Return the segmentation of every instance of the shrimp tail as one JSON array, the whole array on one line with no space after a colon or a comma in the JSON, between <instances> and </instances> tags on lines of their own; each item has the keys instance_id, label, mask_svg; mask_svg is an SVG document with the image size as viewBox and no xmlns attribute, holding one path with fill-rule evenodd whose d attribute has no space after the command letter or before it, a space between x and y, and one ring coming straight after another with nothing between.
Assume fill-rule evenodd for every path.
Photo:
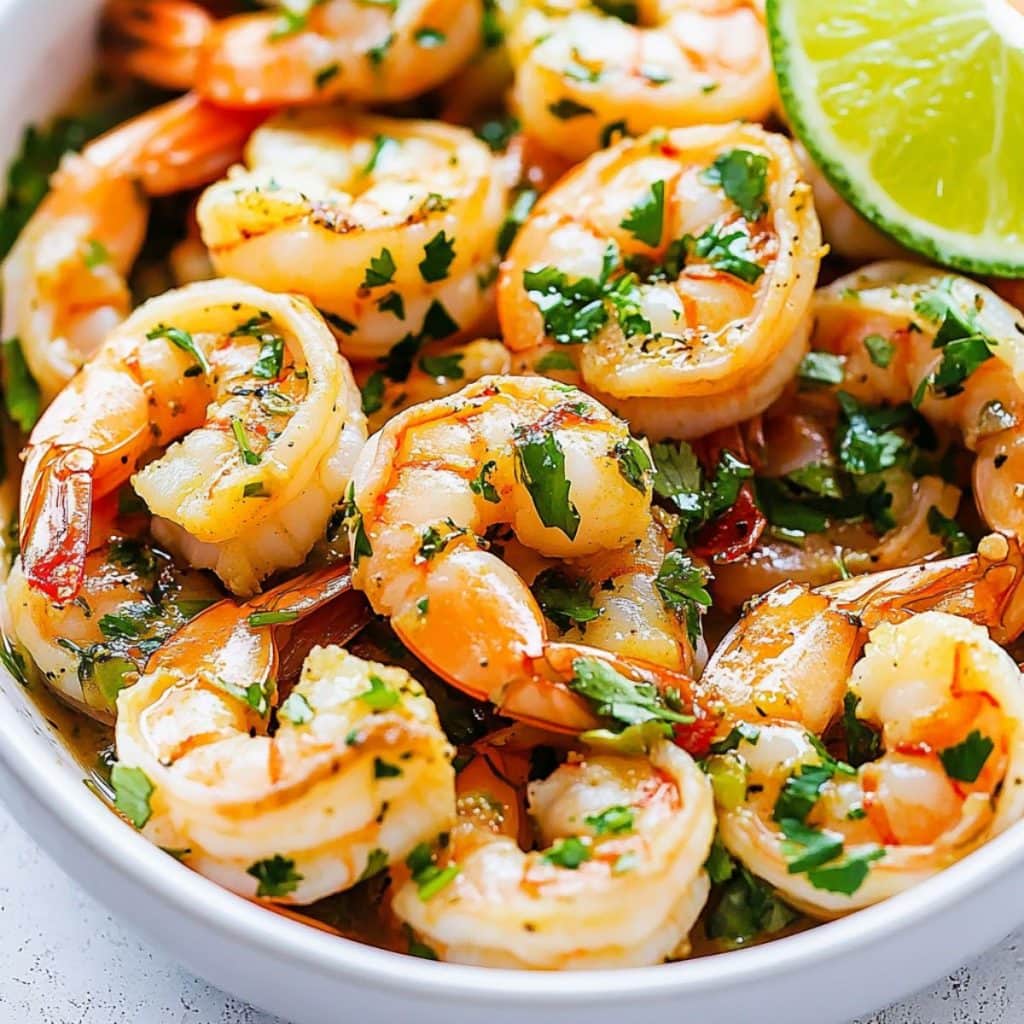
<instances>
[{"instance_id":1,"label":"shrimp tail","mask_svg":"<svg viewBox=\"0 0 1024 1024\"><path fill-rule=\"evenodd\" d=\"M93 503L95 456L83 448L55 452L42 467L29 467L26 478L36 480L35 486L27 496L22 512L20 531L21 554L24 572L29 584L60 605L76 598L84 582L86 557L89 546Z\"/></svg>"}]
</instances>

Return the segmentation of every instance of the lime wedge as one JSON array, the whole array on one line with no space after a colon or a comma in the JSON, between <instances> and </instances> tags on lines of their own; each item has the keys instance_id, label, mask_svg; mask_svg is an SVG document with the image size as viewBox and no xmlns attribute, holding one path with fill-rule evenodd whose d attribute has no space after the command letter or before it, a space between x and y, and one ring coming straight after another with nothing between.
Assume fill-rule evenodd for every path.
<instances>
[{"instance_id":1,"label":"lime wedge","mask_svg":"<svg viewBox=\"0 0 1024 1024\"><path fill-rule=\"evenodd\" d=\"M1024 277L1024 0L767 0L773 56L786 112L793 128L837 190L865 217L905 246L933 260L966 271Z\"/></svg>"}]
</instances>

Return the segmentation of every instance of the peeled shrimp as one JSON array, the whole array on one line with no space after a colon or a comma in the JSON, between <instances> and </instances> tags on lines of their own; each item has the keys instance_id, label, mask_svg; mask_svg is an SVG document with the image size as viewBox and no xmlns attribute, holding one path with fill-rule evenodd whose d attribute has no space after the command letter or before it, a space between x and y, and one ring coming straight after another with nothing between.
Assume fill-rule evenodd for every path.
<instances>
[{"instance_id":1,"label":"peeled shrimp","mask_svg":"<svg viewBox=\"0 0 1024 1024\"><path fill-rule=\"evenodd\" d=\"M240 156L245 139L263 116L256 114L222 112L190 94L125 123L89 144L80 155L67 155L52 180L50 192L19 237L3 266L3 335L19 339L28 368L39 385L44 403L49 402L129 311L131 300L126 277L143 243L148 215L146 196L159 196L203 185L219 176Z\"/></svg>"},{"instance_id":2,"label":"peeled shrimp","mask_svg":"<svg viewBox=\"0 0 1024 1024\"><path fill-rule=\"evenodd\" d=\"M202 614L159 651L143 677L118 697L116 790L128 782L146 794L144 807L134 807L134 822L151 839L206 876L247 897L302 905L349 887L450 826L454 815L451 755L432 703L403 669L361 661L336 646L314 648L306 659L300 680L282 704L274 687L277 661L270 622L293 621L343 592L348 581L344 567L291 581L241 607L224 603ZM276 708L277 729L268 736L272 708Z\"/></svg>"},{"instance_id":3,"label":"peeled shrimp","mask_svg":"<svg viewBox=\"0 0 1024 1024\"><path fill-rule=\"evenodd\" d=\"M655 132L639 140L626 140L588 159L541 198L511 247L499 277L499 313L504 336L525 369L568 368L570 376L650 437L692 438L752 416L771 404L794 374L806 349L810 320L807 316L822 250L812 201L788 140L752 125L734 125Z\"/></svg>"},{"instance_id":4,"label":"peeled shrimp","mask_svg":"<svg viewBox=\"0 0 1024 1024\"><path fill-rule=\"evenodd\" d=\"M815 917L830 918L878 902L937 873L1024 816L1024 683L1013 659L990 639L985 628L944 612L924 612L900 624L879 623L848 679L855 716L848 729L867 729L874 746L857 768L833 761L803 729L769 720L758 722L736 748L736 757L746 777L746 796L719 809L719 831L724 843L750 870L775 886L787 901Z\"/></svg>"},{"instance_id":5,"label":"peeled shrimp","mask_svg":"<svg viewBox=\"0 0 1024 1024\"><path fill-rule=\"evenodd\" d=\"M318 103L340 98L356 103L391 102L410 99L435 87L456 72L477 51L484 8L479 0L402 0L401 4L344 0L308 0L287 5L287 10L236 15L215 22L196 4L179 0L121 0L110 7L105 24L108 56L131 73L166 88L193 88L206 98L227 107L266 107Z\"/></svg>"},{"instance_id":6,"label":"peeled shrimp","mask_svg":"<svg viewBox=\"0 0 1024 1024\"><path fill-rule=\"evenodd\" d=\"M667 741L658 741L648 756L633 758L578 752L546 778L529 784L528 804L542 849L525 852L518 840L521 819L516 792L510 788L503 763L481 753L458 775L458 820L426 884L415 875L396 890L392 910L444 960L493 967L545 969L590 969L655 964L688 951L687 936L705 902L709 887L703 868L714 832L713 806L707 779L687 754Z\"/></svg>"},{"instance_id":7,"label":"peeled shrimp","mask_svg":"<svg viewBox=\"0 0 1024 1024\"><path fill-rule=\"evenodd\" d=\"M593 0L529 0L512 6L508 44L516 74L513 102L528 132L575 161L603 147L607 134L616 129L636 135L656 127L722 123L735 120L765 121L777 100L762 9L750 0L642 0L636 5L637 25L627 23Z\"/></svg>"},{"instance_id":8,"label":"peeled shrimp","mask_svg":"<svg viewBox=\"0 0 1024 1024\"><path fill-rule=\"evenodd\" d=\"M58 604L28 583L19 560L15 562L4 589L11 637L24 649L41 672L48 686L66 701L95 718L112 722L118 691L136 679L153 650L201 609L221 597L211 580L200 573L177 567L166 553L140 539L115 535L91 549L86 558L82 587L74 601Z\"/></svg>"},{"instance_id":9,"label":"peeled shrimp","mask_svg":"<svg viewBox=\"0 0 1024 1024\"><path fill-rule=\"evenodd\" d=\"M587 676L612 674L629 692L638 682L652 704L637 720L690 721L666 708L658 690L684 690L688 677L638 658L621 656L578 643L549 641L543 615L522 576L490 550L485 535L497 527L510 526L519 544L544 558L576 561L622 550L624 556L644 543L650 524L650 462L645 444L631 439L626 425L578 390L539 378L485 377L452 397L419 405L396 416L366 445L355 470L348 518L354 582L378 613L386 615L405 645L442 677L480 699L491 699L505 714L573 732L605 724L609 710L587 696ZM459 643L452 643L452 628L458 623Z\"/></svg>"},{"instance_id":10,"label":"peeled shrimp","mask_svg":"<svg viewBox=\"0 0 1024 1024\"><path fill-rule=\"evenodd\" d=\"M248 280L263 287L303 294L328 314L346 354L358 358L381 357L400 341L414 353L418 345L468 329L489 311L493 295L486 270L497 261L497 238L505 213L505 185L495 156L466 129L439 123L317 111L282 115L254 134L247 150L248 171L238 170L206 191L198 206L199 225L218 272Z\"/></svg>"},{"instance_id":11,"label":"peeled shrimp","mask_svg":"<svg viewBox=\"0 0 1024 1024\"><path fill-rule=\"evenodd\" d=\"M28 583L61 604L77 596L83 584L94 501L129 482L153 514L154 537L197 567L213 569L234 593L250 594L271 571L299 564L322 533L343 490L366 430L357 387L323 320L303 300L267 292L236 281L221 280L191 285L147 302L112 334L42 416L28 442L21 497L22 562ZM157 460L145 461L153 450L171 445Z\"/></svg>"},{"instance_id":12,"label":"peeled shrimp","mask_svg":"<svg viewBox=\"0 0 1024 1024\"><path fill-rule=\"evenodd\" d=\"M1019 482L1024 475L1024 314L973 280L909 263L883 261L846 276L819 291L815 298L815 347L843 357L844 378L839 387L861 402L889 405L913 400L928 421L959 430L966 447L974 453L973 489L979 512L989 527L1024 538L1024 511ZM892 355L885 366L879 364L865 338L890 346Z\"/></svg>"}]
</instances>

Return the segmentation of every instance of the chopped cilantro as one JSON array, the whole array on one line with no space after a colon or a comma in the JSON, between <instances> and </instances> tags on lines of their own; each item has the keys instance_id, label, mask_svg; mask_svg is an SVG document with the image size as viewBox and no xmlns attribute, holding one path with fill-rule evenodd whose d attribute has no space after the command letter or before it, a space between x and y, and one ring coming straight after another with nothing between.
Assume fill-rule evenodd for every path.
<instances>
[{"instance_id":1,"label":"chopped cilantro","mask_svg":"<svg viewBox=\"0 0 1024 1024\"><path fill-rule=\"evenodd\" d=\"M448 238L443 229L424 245L424 258L418 265L423 280L427 282L435 282L445 279L448 275L450 266L455 257L454 238Z\"/></svg>"},{"instance_id":2,"label":"chopped cilantro","mask_svg":"<svg viewBox=\"0 0 1024 1024\"><path fill-rule=\"evenodd\" d=\"M544 354L534 365L534 370L539 373L545 373L551 371L574 371L578 368L566 351L553 350Z\"/></svg>"},{"instance_id":3,"label":"chopped cilantro","mask_svg":"<svg viewBox=\"0 0 1024 1024\"><path fill-rule=\"evenodd\" d=\"M695 643L700 635L700 619L701 611L710 607L711 597L706 588L708 573L693 562L689 555L678 549L674 549L666 555L655 579L655 586L664 604L686 623L687 631L691 643Z\"/></svg>"},{"instance_id":4,"label":"chopped cilantro","mask_svg":"<svg viewBox=\"0 0 1024 1024\"><path fill-rule=\"evenodd\" d=\"M452 353L443 355L434 356L424 355L420 357L419 364L422 371L436 379L461 380L466 375L461 365L464 357L462 353Z\"/></svg>"},{"instance_id":5,"label":"chopped cilantro","mask_svg":"<svg viewBox=\"0 0 1024 1024\"><path fill-rule=\"evenodd\" d=\"M535 205L540 193L534 188L523 188L517 192L510 206L499 231L497 246L499 255L504 256L510 247L516 235Z\"/></svg>"},{"instance_id":6,"label":"chopped cilantro","mask_svg":"<svg viewBox=\"0 0 1024 1024\"><path fill-rule=\"evenodd\" d=\"M390 312L399 320L405 320L405 312L404 301L401 295L396 291L392 291L385 296L379 299L376 304L378 309L382 312Z\"/></svg>"},{"instance_id":7,"label":"chopped cilantro","mask_svg":"<svg viewBox=\"0 0 1024 1024\"><path fill-rule=\"evenodd\" d=\"M295 891L304 876L296 871L294 860L276 854L271 858L255 862L247 869L247 873L258 881L257 897L281 898Z\"/></svg>"},{"instance_id":8,"label":"chopped cilantro","mask_svg":"<svg viewBox=\"0 0 1024 1024\"><path fill-rule=\"evenodd\" d=\"M867 877L870 863L880 859L886 854L882 848L873 847L862 851L847 854L841 861L812 868L807 871L807 878L816 889L850 895L856 892Z\"/></svg>"},{"instance_id":9,"label":"chopped cilantro","mask_svg":"<svg viewBox=\"0 0 1024 1024\"><path fill-rule=\"evenodd\" d=\"M240 452L244 463L251 466L260 464L261 456L252 449L243 422L237 417L232 416L230 421L231 429Z\"/></svg>"},{"instance_id":10,"label":"chopped cilantro","mask_svg":"<svg viewBox=\"0 0 1024 1024\"><path fill-rule=\"evenodd\" d=\"M546 526L559 529L570 539L575 539L580 523L580 514L570 496L571 485L565 473L565 455L553 432L522 427L516 429L514 439L517 473L529 493L540 521Z\"/></svg>"},{"instance_id":11,"label":"chopped cilantro","mask_svg":"<svg viewBox=\"0 0 1024 1024\"><path fill-rule=\"evenodd\" d=\"M864 345L873 364L881 368L888 368L892 361L896 347L894 342L880 334L874 333L866 336L863 340Z\"/></svg>"},{"instance_id":12,"label":"chopped cilantro","mask_svg":"<svg viewBox=\"0 0 1024 1024\"><path fill-rule=\"evenodd\" d=\"M141 769L116 763L111 770L111 781L115 794L114 806L121 813L138 829L142 829L152 815L150 800L155 788L149 778Z\"/></svg>"},{"instance_id":13,"label":"chopped cilantro","mask_svg":"<svg viewBox=\"0 0 1024 1024\"><path fill-rule=\"evenodd\" d=\"M2 348L4 375L4 404L9 417L26 433L30 432L38 419L42 408L39 386L29 371L19 338L3 339Z\"/></svg>"},{"instance_id":14,"label":"chopped cilantro","mask_svg":"<svg viewBox=\"0 0 1024 1024\"><path fill-rule=\"evenodd\" d=\"M942 540L946 554L952 557L969 553L974 550L974 546L969 536L964 532L955 519L945 516L937 506L930 506L927 515L927 525L930 533Z\"/></svg>"},{"instance_id":15,"label":"chopped cilantro","mask_svg":"<svg viewBox=\"0 0 1024 1024\"><path fill-rule=\"evenodd\" d=\"M377 779L400 777L403 773L400 767L379 757L375 757L373 762L374 772L374 777Z\"/></svg>"},{"instance_id":16,"label":"chopped cilantro","mask_svg":"<svg viewBox=\"0 0 1024 1024\"><path fill-rule=\"evenodd\" d=\"M480 496L487 502L496 504L500 502L500 496L494 485L489 482L489 477L498 469L495 461L488 461L482 465L477 477L470 481L470 488L472 492Z\"/></svg>"},{"instance_id":17,"label":"chopped cilantro","mask_svg":"<svg viewBox=\"0 0 1024 1024\"><path fill-rule=\"evenodd\" d=\"M208 376L212 374L212 368L204 352L195 342L191 334L181 329L160 324L154 329L148 332L146 336L148 340L166 339L183 351L193 356L204 374Z\"/></svg>"},{"instance_id":18,"label":"chopped cilantro","mask_svg":"<svg viewBox=\"0 0 1024 1024\"><path fill-rule=\"evenodd\" d=\"M812 765L804 764L788 776L777 798L773 812L773 819L779 823L785 820L803 822L813 808L819 798L822 787L833 778L834 770L830 765Z\"/></svg>"},{"instance_id":19,"label":"chopped cilantro","mask_svg":"<svg viewBox=\"0 0 1024 1024\"><path fill-rule=\"evenodd\" d=\"M559 569L549 568L540 573L533 582L531 590L545 616L550 619L563 633L574 625L583 625L598 618L603 612L592 604L592 587L585 578L572 579Z\"/></svg>"},{"instance_id":20,"label":"chopped cilantro","mask_svg":"<svg viewBox=\"0 0 1024 1024\"><path fill-rule=\"evenodd\" d=\"M693 716L676 711L669 706L667 697L650 684L635 682L620 674L610 665L600 659L579 657L573 661L573 675L568 684L569 688L589 700L597 714L625 727L651 721L665 723L664 731L669 734L669 723L692 724Z\"/></svg>"},{"instance_id":21,"label":"chopped cilantro","mask_svg":"<svg viewBox=\"0 0 1024 1024\"><path fill-rule=\"evenodd\" d=\"M837 393L841 414L838 430L838 455L840 463L848 472L857 475L880 472L897 464L900 458L909 453L910 445L906 439L889 428L907 422L906 409L902 407L872 409L862 405L849 393L841 391Z\"/></svg>"},{"instance_id":22,"label":"chopped cilantro","mask_svg":"<svg viewBox=\"0 0 1024 1024\"><path fill-rule=\"evenodd\" d=\"M939 751L938 755L947 775L951 778L963 782L972 783L976 781L995 746L991 739L975 729L960 743Z\"/></svg>"},{"instance_id":23,"label":"chopped cilantro","mask_svg":"<svg viewBox=\"0 0 1024 1024\"><path fill-rule=\"evenodd\" d=\"M633 205L628 214L621 222L620 226L631 233L634 237L648 246L655 247L660 244L663 232L665 183L663 179L653 183L648 191Z\"/></svg>"},{"instance_id":24,"label":"chopped cilantro","mask_svg":"<svg viewBox=\"0 0 1024 1024\"><path fill-rule=\"evenodd\" d=\"M848 691L844 697L842 724L846 739L847 761L855 767L876 760L881 752L881 739L879 733L869 725L857 717L856 710L860 700L852 691Z\"/></svg>"},{"instance_id":25,"label":"chopped cilantro","mask_svg":"<svg viewBox=\"0 0 1024 1024\"><path fill-rule=\"evenodd\" d=\"M804 356L798 368L797 374L800 379L809 383L819 385L834 385L841 384L844 378L844 363L840 357L831 353L816 351L811 351Z\"/></svg>"},{"instance_id":26,"label":"chopped cilantro","mask_svg":"<svg viewBox=\"0 0 1024 1024\"><path fill-rule=\"evenodd\" d=\"M730 274L749 284L755 283L764 273L764 268L751 258L755 255L749 248L750 237L746 229L741 226L727 234L716 225L710 225L699 237L690 239L689 244L697 255L705 259L713 268Z\"/></svg>"},{"instance_id":27,"label":"chopped cilantro","mask_svg":"<svg viewBox=\"0 0 1024 1024\"><path fill-rule=\"evenodd\" d=\"M397 268L389 249L384 247L378 256L371 257L369 265L365 272L361 288L371 289L391 283Z\"/></svg>"},{"instance_id":28,"label":"chopped cilantro","mask_svg":"<svg viewBox=\"0 0 1024 1024\"><path fill-rule=\"evenodd\" d=\"M383 373L375 370L367 379L361 390L363 412L368 415L378 411L382 408L385 385L385 378Z\"/></svg>"},{"instance_id":29,"label":"chopped cilantro","mask_svg":"<svg viewBox=\"0 0 1024 1024\"><path fill-rule=\"evenodd\" d=\"M761 730L757 727L744 723L740 723L731 729L727 736L722 740L712 743L709 748L710 752L716 754L726 753L736 749L741 741L745 741L751 745L756 745L760 737Z\"/></svg>"},{"instance_id":30,"label":"chopped cilantro","mask_svg":"<svg viewBox=\"0 0 1024 1024\"><path fill-rule=\"evenodd\" d=\"M596 112L590 107L579 103L567 97L559 100L548 105L549 112L559 119L566 120L572 119L580 116L591 115Z\"/></svg>"},{"instance_id":31,"label":"chopped cilantro","mask_svg":"<svg viewBox=\"0 0 1024 1024\"><path fill-rule=\"evenodd\" d=\"M725 884L707 919L707 933L710 938L723 940L732 945L742 945L760 935L774 934L782 930L796 919L797 913L780 900L772 888L753 875L741 864L737 863L735 873Z\"/></svg>"},{"instance_id":32,"label":"chopped cilantro","mask_svg":"<svg viewBox=\"0 0 1024 1024\"><path fill-rule=\"evenodd\" d=\"M721 186L726 196L737 205L746 220L755 222L767 211L767 204L764 198L769 160L767 156L740 149L734 149L719 155L708 169L704 171L702 178L706 183Z\"/></svg>"},{"instance_id":33,"label":"chopped cilantro","mask_svg":"<svg viewBox=\"0 0 1024 1024\"><path fill-rule=\"evenodd\" d=\"M787 861L787 870L789 874L803 873L835 859L843 850L843 842L841 835L813 828L796 819L784 818L778 823L785 838L781 845L783 854Z\"/></svg>"}]
</instances>

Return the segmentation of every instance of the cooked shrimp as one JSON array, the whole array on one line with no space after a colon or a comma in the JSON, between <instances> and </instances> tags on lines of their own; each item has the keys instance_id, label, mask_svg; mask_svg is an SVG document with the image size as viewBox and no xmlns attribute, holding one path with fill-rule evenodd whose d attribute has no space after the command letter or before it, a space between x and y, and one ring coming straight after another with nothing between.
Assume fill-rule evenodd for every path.
<instances>
[{"instance_id":1,"label":"cooked shrimp","mask_svg":"<svg viewBox=\"0 0 1024 1024\"><path fill-rule=\"evenodd\" d=\"M143 678L119 695L114 780L117 791L126 779L147 796L132 818L147 836L201 873L246 896L303 904L349 887L450 826L454 813L451 754L432 705L420 686L402 669L361 661L336 646L314 648L306 660L299 682L280 706L274 685L276 660L270 622L291 621L335 596L347 585L347 571L340 569L295 580L245 605L222 604L200 615L158 652ZM267 735L275 706L277 729Z\"/></svg>"},{"instance_id":2,"label":"cooked shrimp","mask_svg":"<svg viewBox=\"0 0 1024 1024\"><path fill-rule=\"evenodd\" d=\"M970 543L960 532L953 541L941 535L940 523L952 527L960 504L961 488L938 475L939 458L910 460L912 431L901 425L897 440L906 437L907 457L879 472L852 472L877 468L859 465L850 457L848 443L853 431L832 394L817 386L785 394L767 413L743 425L744 457L755 473L758 498L773 525L742 558L715 560L713 592L717 608L737 611L752 594L760 594L787 580L816 586L840 578L844 573L874 572L911 564Z\"/></svg>"},{"instance_id":3,"label":"cooked shrimp","mask_svg":"<svg viewBox=\"0 0 1024 1024\"><path fill-rule=\"evenodd\" d=\"M751 726L738 742L734 763L746 777L745 792L728 797L719 814L720 835L730 852L780 891L786 900L815 917L831 918L879 901L931 876L1024 817L1024 685L1014 660L990 639L985 628L944 612L924 612L900 624L882 623L871 632L866 648L850 675L846 725L848 746L860 766L855 769L826 755L821 744L801 728L766 720Z\"/></svg>"},{"instance_id":4,"label":"cooked shrimp","mask_svg":"<svg viewBox=\"0 0 1024 1024\"><path fill-rule=\"evenodd\" d=\"M31 657L48 685L63 699L92 717L112 722L118 692L138 677L152 651L200 610L221 597L216 587L206 575L177 567L165 552L131 536L114 536L87 555L81 589L74 600L60 605L29 584L17 560L6 583L5 592L11 635Z\"/></svg>"},{"instance_id":5,"label":"cooked shrimp","mask_svg":"<svg viewBox=\"0 0 1024 1024\"><path fill-rule=\"evenodd\" d=\"M507 775L480 755L458 776L458 819L447 844L432 861L428 849L417 851L408 861L413 876L396 890L392 910L444 960L483 966L543 969L588 969L655 964L689 951L687 936L705 902L709 887L703 867L714 833L713 805L707 779L687 754L668 742L658 741L647 757L632 758L580 752L528 789L529 811L541 849L523 849L517 839L522 814Z\"/></svg>"},{"instance_id":6,"label":"cooked shrimp","mask_svg":"<svg viewBox=\"0 0 1024 1024\"><path fill-rule=\"evenodd\" d=\"M174 0L139 0L115 3L108 12L107 31L113 54L124 69L158 85L174 88L194 87L202 96L227 107L266 107L318 103L340 98L356 103L393 102L412 98L441 84L473 56L480 40L483 11L481 0L403 0L399 3L358 0L310 0L283 6L285 10L232 16L215 22L196 4Z\"/></svg>"},{"instance_id":7,"label":"cooked shrimp","mask_svg":"<svg viewBox=\"0 0 1024 1024\"><path fill-rule=\"evenodd\" d=\"M317 111L282 115L255 133L247 149L248 171L237 171L205 193L197 209L201 230L217 270L272 289L302 293L328 314L346 354L358 358L383 357L400 341L413 352L426 339L440 339L469 328L487 312L494 298L487 271L497 260L497 239L505 213L505 186L495 156L467 130L439 123Z\"/></svg>"},{"instance_id":8,"label":"cooked shrimp","mask_svg":"<svg viewBox=\"0 0 1024 1024\"><path fill-rule=\"evenodd\" d=\"M212 568L234 593L249 594L271 571L299 564L323 531L345 487L356 452L365 439L365 422L356 385L324 322L306 302L228 279L192 285L145 303L111 335L43 415L29 438L22 489L21 537L24 572L29 583L60 604L75 598L82 587L94 501L129 481L154 515L153 536L199 568ZM159 459L142 463L154 449L176 442Z\"/></svg>"},{"instance_id":9,"label":"cooked shrimp","mask_svg":"<svg viewBox=\"0 0 1024 1024\"><path fill-rule=\"evenodd\" d=\"M982 540L977 553L857 577L813 589L797 583L782 584L752 602L746 612L714 652L700 680L701 698L720 713L719 732L727 732L732 724L767 718L795 722L814 734L822 734L841 708L849 671L859 657L868 631L881 623L897 623L926 611L946 612L985 627L997 643L1008 644L1024 633L1024 555L1018 542L997 534Z\"/></svg>"},{"instance_id":10,"label":"cooked shrimp","mask_svg":"<svg viewBox=\"0 0 1024 1024\"><path fill-rule=\"evenodd\" d=\"M44 402L50 402L112 329L125 318L132 304L126 277L143 243L148 215L146 195L162 195L207 184L240 157L244 141L261 118L251 113L230 113L216 109L193 96L187 96L131 120L89 144L81 155L66 155L52 181L50 193L26 226L3 266L3 335L19 338L29 371L39 384Z\"/></svg>"},{"instance_id":11,"label":"cooked shrimp","mask_svg":"<svg viewBox=\"0 0 1024 1024\"><path fill-rule=\"evenodd\" d=\"M593 558L643 543L650 525L650 463L646 445L631 438L625 424L577 390L538 378L494 377L482 379L449 398L419 405L396 416L366 445L355 470L348 516L355 583L378 613L387 616L406 647L442 677L481 700L491 699L504 713L561 730L580 731L616 720L620 726L629 720L631 699L646 704L633 721L689 722L665 702L678 704L689 679L665 668L576 643L549 641L542 612L521 576L489 549L484 535L495 527L510 526L520 544L543 557L566 560ZM621 702L600 699L595 676L627 693ZM452 623L458 623L459 643L452 643Z\"/></svg>"},{"instance_id":12,"label":"cooked shrimp","mask_svg":"<svg viewBox=\"0 0 1024 1024\"><path fill-rule=\"evenodd\" d=\"M840 387L862 403L889 404L913 402L930 422L959 430L966 447L974 453L973 490L979 512L990 528L1024 538L1024 511L1020 483L1024 473L1024 315L982 285L968 279L910 263L881 262L844 277L819 291L815 299L815 347L842 357L844 374ZM879 344L889 354L887 359L878 359Z\"/></svg>"},{"instance_id":13,"label":"cooked shrimp","mask_svg":"<svg viewBox=\"0 0 1024 1024\"><path fill-rule=\"evenodd\" d=\"M807 315L822 250L813 206L788 140L754 126L734 125L655 132L640 140L627 140L590 158L542 197L514 241L499 277L499 314L506 341L527 367L577 366L583 386L628 419L635 429L652 437L691 438L752 416L771 404L794 373L806 349L810 321Z\"/></svg>"},{"instance_id":14,"label":"cooked shrimp","mask_svg":"<svg viewBox=\"0 0 1024 1024\"><path fill-rule=\"evenodd\" d=\"M608 133L616 129L637 135L656 127L722 123L735 120L764 121L775 108L776 94L763 13L752 0L645 0L633 5L637 24L627 23L593 0L531 0L515 6L507 39L515 72L514 104L528 132L575 161L603 147Z\"/></svg>"}]
</instances>

